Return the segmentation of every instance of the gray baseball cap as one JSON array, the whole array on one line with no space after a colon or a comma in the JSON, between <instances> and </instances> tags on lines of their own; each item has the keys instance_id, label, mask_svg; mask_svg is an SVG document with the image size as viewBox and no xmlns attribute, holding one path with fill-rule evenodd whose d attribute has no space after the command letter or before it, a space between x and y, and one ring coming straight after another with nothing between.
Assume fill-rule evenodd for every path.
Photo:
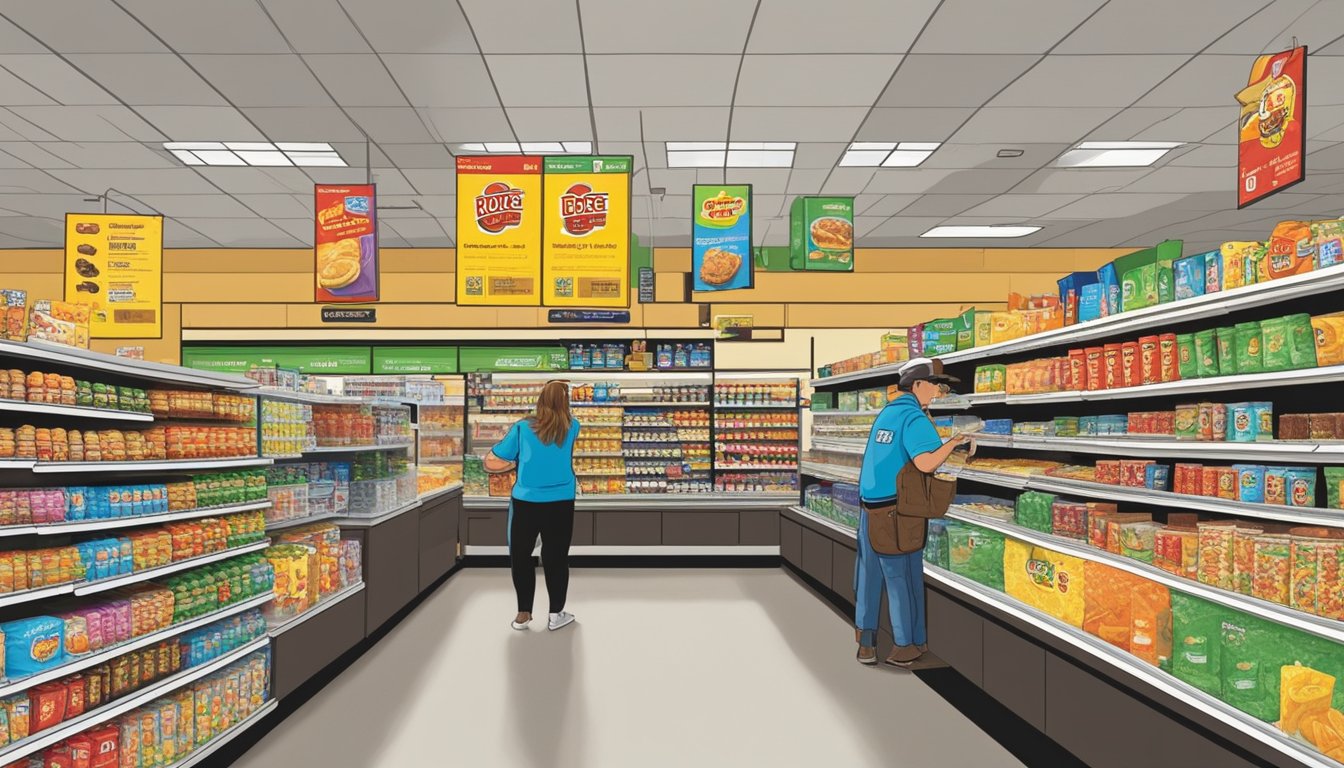
<instances>
[{"instance_id":1,"label":"gray baseball cap","mask_svg":"<svg viewBox=\"0 0 1344 768\"><path fill-rule=\"evenodd\" d=\"M921 357L912 359L903 365L898 371L900 375L899 386L903 389L909 389L917 381L927 381L938 384L958 384L960 380L943 372L943 365L940 360Z\"/></svg>"}]
</instances>

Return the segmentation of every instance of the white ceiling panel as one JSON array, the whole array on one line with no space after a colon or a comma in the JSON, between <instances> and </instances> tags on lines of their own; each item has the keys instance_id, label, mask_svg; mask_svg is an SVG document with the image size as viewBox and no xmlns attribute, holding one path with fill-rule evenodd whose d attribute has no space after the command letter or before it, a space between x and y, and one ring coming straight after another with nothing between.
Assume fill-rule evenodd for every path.
<instances>
[{"instance_id":1,"label":"white ceiling panel","mask_svg":"<svg viewBox=\"0 0 1344 768\"><path fill-rule=\"evenodd\" d=\"M34 37L0 16L0 50L13 53L41 53L48 52L48 48Z\"/></svg>"},{"instance_id":2,"label":"white ceiling panel","mask_svg":"<svg viewBox=\"0 0 1344 768\"><path fill-rule=\"evenodd\" d=\"M741 53L756 5L755 0L679 0L675 2L632 2L628 0L579 0L586 49L589 54L630 53L641 52L686 54Z\"/></svg>"},{"instance_id":3,"label":"white ceiling panel","mask_svg":"<svg viewBox=\"0 0 1344 768\"><path fill-rule=\"evenodd\" d=\"M1130 140L1137 134L1177 114L1181 110L1176 107L1140 107L1134 106L1120 111L1084 138L1099 141L1113 141Z\"/></svg>"},{"instance_id":4,"label":"white ceiling panel","mask_svg":"<svg viewBox=\"0 0 1344 768\"><path fill-rule=\"evenodd\" d=\"M1029 3L987 3L982 0L946 0L913 48L915 53L1044 53L1103 4L1104 0L1034 0Z\"/></svg>"},{"instance_id":5,"label":"white ceiling panel","mask_svg":"<svg viewBox=\"0 0 1344 768\"><path fill-rule=\"evenodd\" d=\"M944 221L944 217L916 217L897 216L889 218L869 233L873 237L888 237L893 236L916 237L933 227L939 225Z\"/></svg>"},{"instance_id":6,"label":"white ceiling panel","mask_svg":"<svg viewBox=\"0 0 1344 768\"><path fill-rule=\"evenodd\" d=\"M422 194L414 197L425 211L431 215L441 220L446 219L455 219L457 211L456 204L457 199L455 195L428 195Z\"/></svg>"},{"instance_id":7,"label":"white ceiling panel","mask_svg":"<svg viewBox=\"0 0 1344 768\"><path fill-rule=\"evenodd\" d=\"M661 187L672 192L688 190L697 182L697 171L693 169L673 169L659 168L649 170L649 184L653 187ZM636 182L635 186L638 190L642 185Z\"/></svg>"},{"instance_id":8,"label":"white ceiling panel","mask_svg":"<svg viewBox=\"0 0 1344 768\"><path fill-rule=\"evenodd\" d=\"M479 55L405 54L388 54L382 58L414 107L497 107L500 103L491 82L489 73Z\"/></svg>"},{"instance_id":9,"label":"white ceiling panel","mask_svg":"<svg viewBox=\"0 0 1344 768\"><path fill-rule=\"evenodd\" d=\"M1291 48L1293 36L1300 38L1300 44L1308 44L1313 52L1321 44L1337 36L1339 32L1334 30L1339 24L1338 9L1334 3L1317 0L1276 0L1212 44L1209 53L1242 54L1252 56L1267 52L1275 52ZM1249 72L1250 58L1246 68Z\"/></svg>"},{"instance_id":10,"label":"white ceiling panel","mask_svg":"<svg viewBox=\"0 0 1344 768\"><path fill-rule=\"evenodd\" d=\"M403 169L402 172L408 181L422 194L454 195L456 191L456 175L454 169L431 168L433 169Z\"/></svg>"},{"instance_id":11,"label":"white ceiling panel","mask_svg":"<svg viewBox=\"0 0 1344 768\"><path fill-rule=\"evenodd\" d=\"M357 3L345 2L341 4L376 51L386 53L477 53L478 49L469 26L456 3L442 0L381 0L375 3Z\"/></svg>"},{"instance_id":12,"label":"white ceiling panel","mask_svg":"<svg viewBox=\"0 0 1344 768\"><path fill-rule=\"evenodd\" d=\"M26 169L34 167L31 164L7 152L0 148L0 169Z\"/></svg>"},{"instance_id":13,"label":"white ceiling panel","mask_svg":"<svg viewBox=\"0 0 1344 768\"><path fill-rule=\"evenodd\" d=\"M1180 2L1165 0L1110 0L1100 11L1060 44L1056 52L1085 54L1098 53L1196 53L1263 7L1266 0L1184 0Z\"/></svg>"},{"instance_id":14,"label":"white ceiling panel","mask_svg":"<svg viewBox=\"0 0 1344 768\"><path fill-rule=\"evenodd\" d=\"M958 143L1075 142L1111 117L1117 110L1109 108L1041 108L1001 107L980 109L952 138Z\"/></svg>"},{"instance_id":15,"label":"white ceiling panel","mask_svg":"<svg viewBox=\"0 0 1344 768\"><path fill-rule=\"evenodd\" d=\"M576 5L570 2L530 3L522 13L516 4L499 2L495 0L462 0L461 5L465 10L482 51L488 54L511 53L564 53L577 54L582 51Z\"/></svg>"},{"instance_id":16,"label":"white ceiling panel","mask_svg":"<svg viewBox=\"0 0 1344 768\"><path fill-rule=\"evenodd\" d=\"M1310 56L1308 64L1308 96L1311 105L1336 105L1344 104L1344 56ZM1335 29L1344 35L1344 20ZM1344 17L1344 8L1340 8L1341 16Z\"/></svg>"},{"instance_id":17,"label":"white ceiling panel","mask_svg":"<svg viewBox=\"0 0 1344 768\"><path fill-rule=\"evenodd\" d=\"M142 26L113 3L102 0L41 0L35 3L24 0L6 0L0 9L9 20L53 48L63 52L162 52L166 49ZM71 23L71 19L78 19L78 23Z\"/></svg>"},{"instance_id":18,"label":"white ceiling panel","mask_svg":"<svg viewBox=\"0 0 1344 768\"><path fill-rule=\"evenodd\" d=\"M1310 118L1306 127L1308 138L1313 140L1336 141L1343 140L1335 136L1342 135L1336 130L1344 124L1344 105L1326 106L1319 106L1311 104Z\"/></svg>"},{"instance_id":19,"label":"white ceiling panel","mask_svg":"<svg viewBox=\"0 0 1344 768\"><path fill-rule=\"evenodd\" d=\"M43 218L23 217L0 217L0 238L16 247L28 247L45 244L58 239L63 235L64 225L63 221Z\"/></svg>"},{"instance_id":20,"label":"white ceiling panel","mask_svg":"<svg viewBox=\"0 0 1344 768\"><path fill-rule=\"evenodd\" d=\"M743 61L734 104L739 107L791 105L810 106L870 106L882 92L902 57L898 55L860 55L834 54L821 56L790 55L748 56ZM844 72L844 77L836 77L836 72Z\"/></svg>"},{"instance_id":21,"label":"white ceiling panel","mask_svg":"<svg viewBox=\"0 0 1344 768\"><path fill-rule=\"evenodd\" d=\"M1036 55L946 55L912 54L904 59L890 84L877 102L879 106L940 107L978 107L1041 59Z\"/></svg>"},{"instance_id":22,"label":"white ceiling panel","mask_svg":"<svg viewBox=\"0 0 1344 768\"><path fill-rule=\"evenodd\" d=\"M830 169L836 166L848 145L848 141L841 142L813 142L799 143L795 152L794 164L795 174L800 169Z\"/></svg>"},{"instance_id":23,"label":"white ceiling panel","mask_svg":"<svg viewBox=\"0 0 1344 768\"><path fill-rule=\"evenodd\" d=\"M249 218L200 218L176 217L181 223L198 231L226 247L293 247L306 244L267 220L253 217Z\"/></svg>"},{"instance_id":24,"label":"white ceiling panel","mask_svg":"<svg viewBox=\"0 0 1344 768\"><path fill-rule=\"evenodd\" d=\"M51 105L56 103L55 101L6 70L0 68L0 103L8 106L21 105Z\"/></svg>"},{"instance_id":25,"label":"white ceiling panel","mask_svg":"<svg viewBox=\"0 0 1344 768\"><path fill-rule=\"evenodd\" d=\"M473 108L459 109L441 108L435 109L429 108L417 110L425 117L436 140L452 144L470 142L499 141L516 141L503 110L496 108Z\"/></svg>"},{"instance_id":26,"label":"white ceiling panel","mask_svg":"<svg viewBox=\"0 0 1344 768\"><path fill-rule=\"evenodd\" d=\"M246 218L255 216L255 213L229 195L223 194L199 194L195 195L137 195L138 199L145 205L167 216L178 217L223 218Z\"/></svg>"},{"instance_id":27,"label":"white ceiling panel","mask_svg":"<svg viewBox=\"0 0 1344 768\"><path fill-rule=\"evenodd\" d=\"M578 55L490 55L486 60L501 100L505 107L563 107L586 106L588 102L586 90L583 57Z\"/></svg>"},{"instance_id":28,"label":"white ceiling panel","mask_svg":"<svg viewBox=\"0 0 1344 768\"><path fill-rule=\"evenodd\" d=\"M822 109L807 109L795 107L751 107L737 106L732 113L732 141L774 141L847 143L859 129L869 111L869 107L830 107ZM818 119L818 115L824 115L824 119Z\"/></svg>"},{"instance_id":29,"label":"white ceiling panel","mask_svg":"<svg viewBox=\"0 0 1344 768\"><path fill-rule=\"evenodd\" d=\"M115 97L61 58L50 54L9 54L0 52L0 67L59 103L67 105L108 105L118 103Z\"/></svg>"},{"instance_id":30,"label":"white ceiling panel","mask_svg":"<svg viewBox=\"0 0 1344 768\"><path fill-rule=\"evenodd\" d=\"M168 53L136 54L73 54L69 58L75 66L96 76L99 83L123 102L130 105L170 105L213 106L227 104L223 98L176 55Z\"/></svg>"},{"instance_id":31,"label":"white ceiling panel","mask_svg":"<svg viewBox=\"0 0 1344 768\"><path fill-rule=\"evenodd\" d=\"M589 57L589 75L593 106L608 107L678 106L725 106L731 104L734 78L724 73L736 73L739 56L614 55Z\"/></svg>"},{"instance_id":32,"label":"white ceiling panel","mask_svg":"<svg viewBox=\"0 0 1344 768\"><path fill-rule=\"evenodd\" d=\"M156 150L143 143L125 142L52 142L38 145L48 154L59 158L64 163L36 166L51 168L71 167L96 169L113 168L127 168L148 169L181 167L165 150Z\"/></svg>"},{"instance_id":33,"label":"white ceiling panel","mask_svg":"<svg viewBox=\"0 0 1344 768\"><path fill-rule=\"evenodd\" d=\"M263 141L267 138L234 107L193 107L179 106L167 107L145 106L135 110L170 141L226 140L231 141Z\"/></svg>"},{"instance_id":34,"label":"white ceiling panel","mask_svg":"<svg viewBox=\"0 0 1344 768\"><path fill-rule=\"evenodd\" d=\"M312 196L314 180L302 170L297 168L238 168L200 167L199 172L219 188L230 193L272 194L293 193Z\"/></svg>"},{"instance_id":35,"label":"white ceiling panel","mask_svg":"<svg viewBox=\"0 0 1344 768\"><path fill-rule=\"evenodd\" d=\"M787 191L787 187L791 169L749 169L729 168L728 173L728 183L739 184L752 184L754 195L783 194Z\"/></svg>"},{"instance_id":36,"label":"white ceiling panel","mask_svg":"<svg viewBox=\"0 0 1344 768\"><path fill-rule=\"evenodd\" d=\"M1252 62L1244 56L1206 55L1197 56L1139 101L1137 106L1176 107L1209 107L1220 106L1232 110L1236 109L1234 95L1245 87ZM1315 80L1313 72L1312 87L1314 91ZM1311 98L1316 99L1313 92Z\"/></svg>"},{"instance_id":37,"label":"white ceiling panel","mask_svg":"<svg viewBox=\"0 0 1344 768\"><path fill-rule=\"evenodd\" d=\"M347 110L350 117L375 143L425 143L433 140L416 110L408 107L352 107Z\"/></svg>"},{"instance_id":38,"label":"white ceiling panel","mask_svg":"<svg viewBox=\"0 0 1344 768\"><path fill-rule=\"evenodd\" d=\"M129 169L111 170L101 169L62 169L49 171L51 175L81 190L99 194L112 187L121 192L134 195L149 194L211 194L219 191L197 172L188 168L172 168L151 170Z\"/></svg>"},{"instance_id":39,"label":"white ceiling panel","mask_svg":"<svg viewBox=\"0 0 1344 768\"><path fill-rule=\"evenodd\" d=\"M510 121L519 141L592 141L592 121L589 111L586 107L510 107L507 112Z\"/></svg>"},{"instance_id":40,"label":"white ceiling panel","mask_svg":"<svg viewBox=\"0 0 1344 768\"><path fill-rule=\"evenodd\" d=\"M854 227L857 236L862 239L873 230L885 223L889 217L885 216L872 216L856 215L854 218ZM861 240L862 243L867 241Z\"/></svg>"},{"instance_id":41,"label":"white ceiling panel","mask_svg":"<svg viewBox=\"0 0 1344 768\"><path fill-rule=\"evenodd\" d=\"M759 221L778 217L783 213L787 213L787 205L792 199L782 194L773 195L769 194L761 194L753 189L753 204L756 209L752 217L759 227ZM736 181L730 173L729 179L730 183Z\"/></svg>"},{"instance_id":42,"label":"white ceiling panel","mask_svg":"<svg viewBox=\"0 0 1344 768\"><path fill-rule=\"evenodd\" d=\"M872 109L857 135L857 139L863 141L913 141L918 142L947 141L960 126L975 114L976 110L971 108L901 108L880 107Z\"/></svg>"},{"instance_id":43,"label":"white ceiling panel","mask_svg":"<svg viewBox=\"0 0 1344 768\"><path fill-rule=\"evenodd\" d=\"M270 219L300 219L313 216L312 196L298 196L291 194L234 194L234 198L243 205ZM307 218L309 229L313 228L313 219Z\"/></svg>"},{"instance_id":44,"label":"white ceiling panel","mask_svg":"<svg viewBox=\"0 0 1344 768\"><path fill-rule=\"evenodd\" d=\"M199 54L186 57L191 64L214 84L234 104L241 107L284 107L329 106L333 103L298 56L287 54L265 55L228 55Z\"/></svg>"},{"instance_id":45,"label":"white ceiling panel","mask_svg":"<svg viewBox=\"0 0 1344 768\"><path fill-rule=\"evenodd\" d=\"M29 166L42 169L65 168L72 168L76 166L49 151L46 147L60 142L43 143L27 142L0 141L0 150L23 161Z\"/></svg>"},{"instance_id":46,"label":"white ceiling panel","mask_svg":"<svg viewBox=\"0 0 1344 768\"><path fill-rule=\"evenodd\" d=\"M13 107L12 112L60 140L71 141L162 141L164 136L129 109L117 106L41 106L37 107Z\"/></svg>"},{"instance_id":47,"label":"white ceiling panel","mask_svg":"<svg viewBox=\"0 0 1344 768\"><path fill-rule=\"evenodd\" d=\"M595 108L599 139L612 139L627 142L637 142L641 140L640 125L641 111L643 116L643 138L649 143L649 152L663 152L662 146L654 147L653 142L678 141L724 141L727 136L729 107L646 108L642 109L620 108ZM748 140L739 134L737 140Z\"/></svg>"},{"instance_id":48,"label":"white ceiling panel","mask_svg":"<svg viewBox=\"0 0 1344 768\"><path fill-rule=\"evenodd\" d=\"M28 120L10 111L0 108L0 141L57 141L57 137Z\"/></svg>"},{"instance_id":49,"label":"white ceiling panel","mask_svg":"<svg viewBox=\"0 0 1344 768\"><path fill-rule=\"evenodd\" d=\"M1126 107L1182 65L1188 57L1157 54L1143 57L1098 55L1092 56L1051 55L1046 57L996 96L988 105L998 107Z\"/></svg>"},{"instance_id":50,"label":"white ceiling panel","mask_svg":"<svg viewBox=\"0 0 1344 768\"><path fill-rule=\"evenodd\" d=\"M87 188L70 180L53 175L55 172L40 170L12 169L0 176L0 193L9 194L31 194L35 195L52 194L68 194L72 192L88 192ZM101 187L99 192L107 187Z\"/></svg>"},{"instance_id":51,"label":"white ceiling panel","mask_svg":"<svg viewBox=\"0 0 1344 768\"><path fill-rule=\"evenodd\" d=\"M882 195L873 194L860 196L871 199L871 203L864 206L863 215L871 217L887 217L898 214L921 198L919 195L907 194L892 194ZM856 212L858 209L858 203L856 199Z\"/></svg>"},{"instance_id":52,"label":"white ceiling panel","mask_svg":"<svg viewBox=\"0 0 1344 768\"><path fill-rule=\"evenodd\" d=\"M842 195L855 194L866 189L874 176L874 170L870 168L835 168L830 173L828 178L821 188L821 194L832 195Z\"/></svg>"},{"instance_id":53,"label":"white ceiling panel","mask_svg":"<svg viewBox=\"0 0 1344 768\"><path fill-rule=\"evenodd\" d=\"M313 220L310 216L303 218L270 218L271 223L286 233L292 238L303 246L311 246L314 241L314 231ZM380 246L386 247L391 244L380 234Z\"/></svg>"},{"instance_id":54,"label":"white ceiling panel","mask_svg":"<svg viewBox=\"0 0 1344 768\"><path fill-rule=\"evenodd\" d=\"M970 194L925 194L900 210L901 216L939 216L948 217L958 215L991 199L992 195Z\"/></svg>"},{"instance_id":55,"label":"white ceiling panel","mask_svg":"<svg viewBox=\"0 0 1344 768\"><path fill-rule=\"evenodd\" d=\"M1082 199L1082 194L1001 194L964 212L967 216L980 217L1026 219L1036 217L1046 217L1053 211Z\"/></svg>"},{"instance_id":56,"label":"white ceiling panel","mask_svg":"<svg viewBox=\"0 0 1344 768\"><path fill-rule=\"evenodd\" d=\"M1130 139L1141 141L1176 141L1193 143L1201 141L1213 134L1224 131L1232 134L1236 134L1237 110L1223 107L1193 107L1181 110L1173 115L1137 132Z\"/></svg>"},{"instance_id":57,"label":"white ceiling panel","mask_svg":"<svg viewBox=\"0 0 1344 768\"><path fill-rule=\"evenodd\" d=\"M1118 168L1096 169L1068 169L1048 168L1037 172L1023 182L1015 192L1023 192L1057 194L1085 194L1108 191L1119 191L1151 172L1151 169L1132 169Z\"/></svg>"},{"instance_id":58,"label":"white ceiling panel","mask_svg":"<svg viewBox=\"0 0 1344 768\"><path fill-rule=\"evenodd\" d=\"M430 168L455 168L455 159L444 145L439 143L411 144L389 144L381 145L381 149L396 166L403 167Z\"/></svg>"},{"instance_id":59,"label":"white ceiling panel","mask_svg":"<svg viewBox=\"0 0 1344 768\"><path fill-rule=\"evenodd\" d=\"M1211 167L1236 168L1238 149L1235 144L1226 144L1214 145L1210 144L1182 150L1166 164L1170 166Z\"/></svg>"},{"instance_id":60,"label":"white ceiling panel","mask_svg":"<svg viewBox=\"0 0 1344 768\"><path fill-rule=\"evenodd\" d=\"M245 109L244 113L261 131L263 140L290 142L363 142L364 136L339 108L333 107L254 107ZM197 138L227 139L232 137L206 137Z\"/></svg>"},{"instance_id":61,"label":"white ceiling panel","mask_svg":"<svg viewBox=\"0 0 1344 768\"><path fill-rule=\"evenodd\" d=\"M303 58L322 84L339 105L365 107L408 106L396 84L384 67L378 56L371 54L310 54Z\"/></svg>"},{"instance_id":62,"label":"white ceiling panel","mask_svg":"<svg viewBox=\"0 0 1344 768\"><path fill-rule=\"evenodd\" d=\"M407 179L403 172L397 169L385 168L372 170L372 182L377 185L377 191L379 195L409 195L418 194L419 190ZM362 182L364 178L359 178L355 183ZM325 176L317 176L321 180L325 180ZM433 191L442 193L444 191L437 189Z\"/></svg>"},{"instance_id":63,"label":"white ceiling panel","mask_svg":"<svg viewBox=\"0 0 1344 768\"><path fill-rule=\"evenodd\" d=\"M7 216L22 215L55 219L63 219L66 212L96 212L102 210L100 202L93 203L84 201L85 195L77 193L58 194L54 193L38 194L16 193L9 191L0 194L0 212ZM0 189L5 186L0 182Z\"/></svg>"},{"instance_id":64,"label":"white ceiling panel","mask_svg":"<svg viewBox=\"0 0 1344 768\"><path fill-rule=\"evenodd\" d=\"M354 55L371 51L358 30L345 14L339 0L259 0L291 46L299 53L340 53ZM322 19L320 24L314 23L314 19Z\"/></svg>"},{"instance_id":65,"label":"white ceiling panel","mask_svg":"<svg viewBox=\"0 0 1344 768\"><path fill-rule=\"evenodd\" d=\"M1182 192L1186 193L1224 191L1229 197L1229 201L1238 184L1236 168L1224 167L1213 168L1166 166L1158 169L1124 188L1126 192L1159 192Z\"/></svg>"},{"instance_id":66,"label":"white ceiling panel","mask_svg":"<svg viewBox=\"0 0 1344 768\"><path fill-rule=\"evenodd\" d=\"M809 0L772 0L761 5L752 30L748 48L748 53L849 53L905 53L928 18L938 4L937 0L831 0L824 5L825 19L817 19L817 23L799 23L814 16L824 8Z\"/></svg>"},{"instance_id":67,"label":"white ceiling panel","mask_svg":"<svg viewBox=\"0 0 1344 768\"><path fill-rule=\"evenodd\" d=\"M1056 144L1014 143L1010 148L994 144L945 144L937 149L920 167L925 168L952 168L959 169L982 168L1024 168L1037 169L1054 161L1071 144ZM1023 153L1017 157L998 157L999 150L1009 148Z\"/></svg>"},{"instance_id":68,"label":"white ceiling panel","mask_svg":"<svg viewBox=\"0 0 1344 768\"><path fill-rule=\"evenodd\" d=\"M177 0L119 0L121 5L165 41L168 46L181 53L214 53L231 54L254 53L289 53L288 45L260 5L254 2L214 3L184 3Z\"/></svg>"},{"instance_id":69,"label":"white ceiling panel","mask_svg":"<svg viewBox=\"0 0 1344 768\"><path fill-rule=\"evenodd\" d=\"M788 194L814 195L819 193L829 171L817 169L804 169L796 168L791 172L787 190Z\"/></svg>"},{"instance_id":70,"label":"white ceiling panel","mask_svg":"<svg viewBox=\"0 0 1344 768\"><path fill-rule=\"evenodd\" d=\"M1102 193L1091 195L1052 212L1049 218L1056 219L1106 219L1119 218L1140 214L1179 201L1183 196L1179 194L1152 194Z\"/></svg>"}]
</instances>

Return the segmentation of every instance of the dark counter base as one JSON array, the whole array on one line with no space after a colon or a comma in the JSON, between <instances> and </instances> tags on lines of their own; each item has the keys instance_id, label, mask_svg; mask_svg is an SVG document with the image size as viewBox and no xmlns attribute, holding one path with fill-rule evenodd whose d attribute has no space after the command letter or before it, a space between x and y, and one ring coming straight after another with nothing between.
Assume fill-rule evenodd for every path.
<instances>
[{"instance_id":1,"label":"dark counter base","mask_svg":"<svg viewBox=\"0 0 1344 768\"><path fill-rule=\"evenodd\" d=\"M572 545L577 546L775 546L780 544L779 509L735 509L727 508L642 510L632 501L630 510L576 510ZM467 546L507 546L507 511L502 509L469 509L463 510L462 543Z\"/></svg>"}]
</instances>

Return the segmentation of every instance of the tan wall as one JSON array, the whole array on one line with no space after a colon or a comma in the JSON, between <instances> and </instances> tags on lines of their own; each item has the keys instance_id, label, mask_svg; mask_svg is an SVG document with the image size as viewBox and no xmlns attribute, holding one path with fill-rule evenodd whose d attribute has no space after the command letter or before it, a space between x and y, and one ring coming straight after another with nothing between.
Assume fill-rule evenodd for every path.
<instances>
[{"instance_id":1,"label":"tan wall","mask_svg":"<svg viewBox=\"0 0 1344 768\"><path fill-rule=\"evenodd\" d=\"M700 328L700 304L710 304L710 314L750 314L758 326L790 328L783 343L720 344L721 368L808 368L814 337L820 363L875 349L877 332L958 313L968 306L1002 309L1010 292L1026 294L1054 291L1057 277L1076 270L1091 270L1128 251L1124 249L995 249L857 249L854 273L757 273L756 288L724 294L692 293L692 304L683 303L691 265L690 249L657 249L654 254L656 303L631 306L631 325L609 327L671 330ZM229 336L241 341L262 330L293 330L307 338L324 328L344 338L372 329L539 329L548 327L545 309L464 307L455 305L455 255L453 249L385 249L381 251L381 291L377 323L371 326L323 326L313 300L313 251L306 249L176 249L165 251L164 298L164 337L160 340L99 340L94 347L108 352L121 345L144 344L147 359L177 362L183 330L238 329ZM57 250L0 251L0 287L26 289L33 298L58 297L62 291L62 253ZM567 327L566 335L582 335L584 328Z\"/></svg>"}]
</instances>

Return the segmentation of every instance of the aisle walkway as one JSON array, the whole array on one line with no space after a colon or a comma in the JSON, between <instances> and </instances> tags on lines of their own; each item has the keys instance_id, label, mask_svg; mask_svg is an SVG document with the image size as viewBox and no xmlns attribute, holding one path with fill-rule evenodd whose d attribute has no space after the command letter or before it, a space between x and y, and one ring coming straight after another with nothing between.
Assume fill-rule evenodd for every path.
<instances>
[{"instance_id":1,"label":"aisle walkway","mask_svg":"<svg viewBox=\"0 0 1344 768\"><path fill-rule=\"evenodd\" d=\"M514 600L507 570L470 569L455 576L391 634L236 763L239 768L315 765L348 768L451 765L518 768L651 768L695 766L970 766L991 768L1022 765L907 671L861 668L853 660L853 635L835 615L782 570L586 570L575 572L570 605L581 623L556 633L545 632L543 620L525 634L508 628ZM545 607L544 587L539 580L538 606Z\"/></svg>"}]
</instances>

